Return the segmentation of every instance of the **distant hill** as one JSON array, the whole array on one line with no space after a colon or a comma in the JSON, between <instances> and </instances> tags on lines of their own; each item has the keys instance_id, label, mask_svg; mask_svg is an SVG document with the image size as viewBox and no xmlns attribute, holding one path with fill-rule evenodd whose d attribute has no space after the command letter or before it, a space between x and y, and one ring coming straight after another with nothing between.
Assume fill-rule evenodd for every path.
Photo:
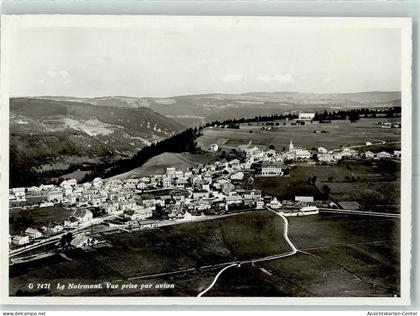
<instances>
[{"instance_id":1,"label":"distant hill","mask_svg":"<svg viewBox=\"0 0 420 316\"><path fill-rule=\"evenodd\" d=\"M11 169L11 184L26 183L30 182L28 177L34 180L56 178L75 170L69 169L73 164L82 167L87 164L96 164L131 157L142 148L152 143L166 138L184 129L182 124L144 107L132 108L128 107L100 106L89 103L35 98L11 98L10 103L10 135Z\"/></svg>"},{"instance_id":2,"label":"distant hill","mask_svg":"<svg viewBox=\"0 0 420 316\"><path fill-rule=\"evenodd\" d=\"M396 105L400 103L401 95L399 91L391 92L373 91L367 92L328 94L305 93L291 92L254 92L239 94L210 94L177 96L164 98L142 97L129 97L115 96L91 98L57 97L42 97L50 99L78 102L86 102L100 106L125 107L146 107L184 125L195 126L215 120L254 116L260 113L277 113L287 111L314 111L334 108L363 107L372 107Z\"/></svg>"}]
</instances>

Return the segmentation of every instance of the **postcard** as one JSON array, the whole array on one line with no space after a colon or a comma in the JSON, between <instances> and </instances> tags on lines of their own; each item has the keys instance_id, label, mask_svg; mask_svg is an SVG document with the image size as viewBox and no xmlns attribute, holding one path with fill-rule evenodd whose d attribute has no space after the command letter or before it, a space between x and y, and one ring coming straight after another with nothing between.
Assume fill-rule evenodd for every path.
<instances>
[{"instance_id":1,"label":"postcard","mask_svg":"<svg viewBox=\"0 0 420 316\"><path fill-rule=\"evenodd\" d=\"M2 222L1 300L7 304L278 305L405 305L410 303L411 177L411 18L356 18L215 16L125 16L23 15L1 17L1 190Z\"/></svg>"}]
</instances>

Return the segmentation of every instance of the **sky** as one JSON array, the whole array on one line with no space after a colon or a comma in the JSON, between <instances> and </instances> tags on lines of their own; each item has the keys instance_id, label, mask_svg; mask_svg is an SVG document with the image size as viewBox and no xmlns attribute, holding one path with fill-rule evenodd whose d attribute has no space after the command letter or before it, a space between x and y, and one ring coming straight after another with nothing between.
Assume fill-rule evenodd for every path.
<instances>
[{"instance_id":1,"label":"sky","mask_svg":"<svg viewBox=\"0 0 420 316\"><path fill-rule=\"evenodd\" d=\"M245 26L230 28L207 26L190 28L173 26L170 30L166 27L111 28L59 27L19 28L13 34L10 47L11 65L10 96L28 96L59 95L85 97L112 96L162 97L197 94L290 91L320 93L358 92L365 91L399 91L401 72L401 35L399 29L329 28L278 28L271 30L266 27L249 27Z\"/></svg>"}]
</instances>

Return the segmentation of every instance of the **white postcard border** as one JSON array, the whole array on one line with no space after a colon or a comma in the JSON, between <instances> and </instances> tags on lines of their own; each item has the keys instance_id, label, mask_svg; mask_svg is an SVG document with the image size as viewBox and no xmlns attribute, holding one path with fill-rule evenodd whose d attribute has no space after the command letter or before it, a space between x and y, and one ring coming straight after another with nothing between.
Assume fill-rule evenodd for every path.
<instances>
[{"instance_id":1,"label":"white postcard border","mask_svg":"<svg viewBox=\"0 0 420 316\"><path fill-rule=\"evenodd\" d=\"M126 16L74 15L2 15L1 20L1 86L0 125L3 129L0 139L0 182L1 229L1 268L0 272L1 288L1 304L37 304L64 305L69 304L106 305L268 305L410 305L411 220L412 188L412 96L411 82L412 46L412 27L411 18L359 17L278 17L226 16ZM306 28L310 27L371 28L400 28L402 33L401 50L402 59L401 64L402 127L401 140L402 151L401 168L401 297L380 298L360 297L323 297L319 298L281 297L171 297L9 297L8 260L8 215L8 211L9 125L9 81L10 69L8 45L11 29L22 27L147 27L154 23L163 26L170 27L173 23L190 28L200 24L222 27L234 27L240 23L249 23L257 27L264 27L268 25L281 28L290 27Z\"/></svg>"}]
</instances>

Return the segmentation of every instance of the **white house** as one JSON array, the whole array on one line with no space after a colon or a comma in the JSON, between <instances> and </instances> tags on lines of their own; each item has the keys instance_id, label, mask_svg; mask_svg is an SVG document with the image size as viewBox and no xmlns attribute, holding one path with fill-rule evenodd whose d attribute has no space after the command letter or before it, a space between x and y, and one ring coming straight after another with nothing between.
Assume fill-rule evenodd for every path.
<instances>
[{"instance_id":1,"label":"white house","mask_svg":"<svg viewBox=\"0 0 420 316\"><path fill-rule=\"evenodd\" d=\"M62 187L62 188L64 196L68 196L72 194L73 190L73 187L68 184Z\"/></svg>"},{"instance_id":2,"label":"white house","mask_svg":"<svg viewBox=\"0 0 420 316\"><path fill-rule=\"evenodd\" d=\"M319 213L319 211L318 207L314 206L304 206L306 207L302 207L298 212L298 216L315 215Z\"/></svg>"},{"instance_id":3,"label":"white house","mask_svg":"<svg viewBox=\"0 0 420 316\"><path fill-rule=\"evenodd\" d=\"M305 203L314 202L314 197L312 196L295 196L295 202L303 202Z\"/></svg>"},{"instance_id":4,"label":"white house","mask_svg":"<svg viewBox=\"0 0 420 316\"><path fill-rule=\"evenodd\" d=\"M319 154L318 153L317 158L319 162L327 163L331 163L335 162L334 156L332 154L328 153L322 153L324 154Z\"/></svg>"},{"instance_id":5,"label":"white house","mask_svg":"<svg viewBox=\"0 0 420 316\"><path fill-rule=\"evenodd\" d=\"M242 180L244 176L244 173L242 171L238 171L238 172L232 174L230 177L231 180Z\"/></svg>"},{"instance_id":6,"label":"white house","mask_svg":"<svg viewBox=\"0 0 420 316\"><path fill-rule=\"evenodd\" d=\"M401 158L401 150L394 150L394 156L397 158Z\"/></svg>"},{"instance_id":7,"label":"white house","mask_svg":"<svg viewBox=\"0 0 420 316\"><path fill-rule=\"evenodd\" d=\"M351 148L346 147L344 148L343 148L341 152L341 156L344 157L352 158L356 157L358 153L357 152L357 151Z\"/></svg>"},{"instance_id":8,"label":"white house","mask_svg":"<svg viewBox=\"0 0 420 316\"><path fill-rule=\"evenodd\" d=\"M269 206L273 209L280 209L282 206L282 204L278 201L276 197L274 197L269 204Z\"/></svg>"},{"instance_id":9,"label":"white house","mask_svg":"<svg viewBox=\"0 0 420 316\"><path fill-rule=\"evenodd\" d=\"M366 151L364 154L365 158L368 159L372 159L376 156L375 155L374 153L370 151Z\"/></svg>"},{"instance_id":10,"label":"white house","mask_svg":"<svg viewBox=\"0 0 420 316\"><path fill-rule=\"evenodd\" d=\"M248 200L252 199L253 200L258 199L258 201L261 197L261 191L259 190L246 190L248 191L244 191L243 196L244 199Z\"/></svg>"},{"instance_id":11,"label":"white house","mask_svg":"<svg viewBox=\"0 0 420 316\"><path fill-rule=\"evenodd\" d=\"M298 118L300 120L307 120L309 121L314 119L315 115L315 113L304 112L300 112Z\"/></svg>"},{"instance_id":12,"label":"white house","mask_svg":"<svg viewBox=\"0 0 420 316\"><path fill-rule=\"evenodd\" d=\"M317 148L319 149L317 149L319 153L325 154L328 153L328 150L325 148L321 146L319 147Z\"/></svg>"},{"instance_id":13,"label":"white house","mask_svg":"<svg viewBox=\"0 0 420 316\"><path fill-rule=\"evenodd\" d=\"M39 187L40 189L44 191L54 189L54 185L51 184L47 185L41 184Z\"/></svg>"},{"instance_id":14,"label":"white house","mask_svg":"<svg viewBox=\"0 0 420 316\"><path fill-rule=\"evenodd\" d=\"M52 233L61 233L59 232L63 231L63 226L59 224L55 225L51 228Z\"/></svg>"},{"instance_id":15,"label":"white house","mask_svg":"<svg viewBox=\"0 0 420 316\"><path fill-rule=\"evenodd\" d=\"M84 184L82 185L85 190L87 190L91 188L92 186L92 184L87 182L86 183L82 183Z\"/></svg>"},{"instance_id":16,"label":"white house","mask_svg":"<svg viewBox=\"0 0 420 316\"><path fill-rule=\"evenodd\" d=\"M258 199L256 202L256 209L263 209L264 207L264 200L262 199Z\"/></svg>"},{"instance_id":17,"label":"white house","mask_svg":"<svg viewBox=\"0 0 420 316\"><path fill-rule=\"evenodd\" d=\"M242 197L238 196L237 196L231 195L233 196L227 196L224 198L226 205L239 205L243 203L243 201Z\"/></svg>"},{"instance_id":18,"label":"white house","mask_svg":"<svg viewBox=\"0 0 420 316\"><path fill-rule=\"evenodd\" d=\"M391 158L391 154L387 152L383 151L381 152L380 152L376 155L376 159L387 159Z\"/></svg>"},{"instance_id":19,"label":"white house","mask_svg":"<svg viewBox=\"0 0 420 316\"><path fill-rule=\"evenodd\" d=\"M34 239L42 237L42 233L36 229L31 228L27 228L25 231L25 233L30 239Z\"/></svg>"},{"instance_id":20,"label":"white house","mask_svg":"<svg viewBox=\"0 0 420 316\"><path fill-rule=\"evenodd\" d=\"M29 236L15 236L12 241L14 243L12 244L19 245L24 245L29 243L30 242L29 240Z\"/></svg>"},{"instance_id":21,"label":"white house","mask_svg":"<svg viewBox=\"0 0 420 316\"><path fill-rule=\"evenodd\" d=\"M211 144L210 146L210 150L214 152L217 152L219 148L220 147L216 144Z\"/></svg>"}]
</instances>

